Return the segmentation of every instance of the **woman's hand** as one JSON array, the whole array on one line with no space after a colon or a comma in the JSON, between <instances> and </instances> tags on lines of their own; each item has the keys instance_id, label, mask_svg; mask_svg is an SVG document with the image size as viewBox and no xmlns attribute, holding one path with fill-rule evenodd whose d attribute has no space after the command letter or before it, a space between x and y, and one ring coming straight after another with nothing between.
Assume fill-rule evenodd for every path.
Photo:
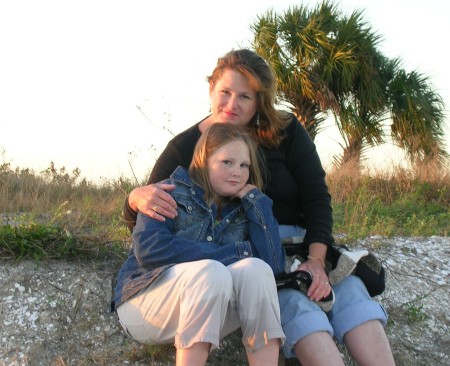
<instances>
[{"instance_id":1,"label":"woman's hand","mask_svg":"<svg viewBox=\"0 0 450 366\"><path fill-rule=\"evenodd\" d=\"M331 288L328 277L324 269L321 261L316 259L308 259L307 261L298 266L298 270L304 270L310 272L312 275L312 283L307 292L308 299L315 301L319 301L330 294Z\"/></svg>"},{"instance_id":2,"label":"woman's hand","mask_svg":"<svg viewBox=\"0 0 450 366\"><path fill-rule=\"evenodd\" d=\"M165 191L171 191L175 189L175 185L171 184L157 183L135 188L129 195L128 200L130 207L135 211L141 212L159 221L165 221L165 218L173 218L177 216L177 206L175 200Z\"/></svg>"}]
</instances>

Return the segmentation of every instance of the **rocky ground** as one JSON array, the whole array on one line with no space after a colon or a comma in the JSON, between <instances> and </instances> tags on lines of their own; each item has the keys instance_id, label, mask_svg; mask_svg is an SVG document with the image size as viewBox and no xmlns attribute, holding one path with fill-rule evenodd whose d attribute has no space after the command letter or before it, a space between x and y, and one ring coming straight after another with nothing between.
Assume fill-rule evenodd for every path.
<instances>
[{"instance_id":1,"label":"rocky ground","mask_svg":"<svg viewBox=\"0 0 450 366\"><path fill-rule=\"evenodd\" d=\"M115 315L108 310L115 276L119 263L102 263L49 261L38 263L27 261L16 263L9 261L0 261L0 366L11 365L174 365L174 353L171 346L159 347L144 347L127 338L119 326ZM387 272L387 291L377 298L385 307L389 314L387 332L398 365L450 365L450 316L448 310L450 299L449 282L450 264L450 237L412 238L397 238L389 239L373 237L358 242L357 247L372 248L384 262ZM225 339L222 350L214 351L210 358L209 365L246 365L245 357L238 341L240 334L236 333ZM347 365L355 364L343 350L344 357ZM280 358L280 365L295 364Z\"/></svg>"}]
</instances>

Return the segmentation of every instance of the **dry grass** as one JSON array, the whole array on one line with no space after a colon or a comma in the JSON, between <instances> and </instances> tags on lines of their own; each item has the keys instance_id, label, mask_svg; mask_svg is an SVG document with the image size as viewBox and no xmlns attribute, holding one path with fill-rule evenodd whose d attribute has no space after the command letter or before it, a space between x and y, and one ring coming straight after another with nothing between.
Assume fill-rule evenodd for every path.
<instances>
[{"instance_id":1,"label":"dry grass","mask_svg":"<svg viewBox=\"0 0 450 366\"><path fill-rule=\"evenodd\" d=\"M63 205L72 210L94 211L99 214L109 214L117 209L119 201L125 198L131 186L131 181L121 178L116 181L105 181L100 186L79 177L81 173L77 169L70 173L66 172L64 167L57 170L52 164L43 172L37 173L29 169L11 169L10 164L2 164L0 168L0 208L2 212L20 212L49 213Z\"/></svg>"},{"instance_id":2,"label":"dry grass","mask_svg":"<svg viewBox=\"0 0 450 366\"><path fill-rule=\"evenodd\" d=\"M2 164L0 168L0 224L9 226L3 228L0 234L0 239L5 238L8 234L8 244L4 240L0 240L0 252L3 256L36 257L42 258L59 256L52 250L72 245L81 246L76 252L92 253L95 247L108 246L108 250L121 251L119 244L129 240L129 232L121 222L121 208L126 197L132 186L130 181L122 178L115 181L105 181L100 185L89 182L85 179L81 179L78 169L69 174L64 168L57 169L51 164L49 168L43 172L37 173L29 169L12 169L9 164ZM33 249L32 256L25 253L29 249ZM15 226L13 232L8 227ZM16 250L20 250L20 256Z\"/></svg>"},{"instance_id":3,"label":"dry grass","mask_svg":"<svg viewBox=\"0 0 450 366\"><path fill-rule=\"evenodd\" d=\"M4 254L22 257L58 257L68 253L91 253L104 246L122 256L125 252L130 233L121 222L121 208L126 197L135 184L129 179L121 178L114 181L104 181L98 185L81 178L78 168L69 173L64 167L58 169L52 164L43 172L37 173L29 169L12 169L9 164L5 163L0 166L0 196L1 224L16 225L14 232L1 226L0 238L8 234L8 247L4 245L5 240L0 240L0 254ZM448 235L448 223L450 219L450 171L432 169L428 166L408 170L399 167L388 173L382 171L364 175L351 163L336 170L331 170L326 179L333 199L334 221L334 232L349 243L355 239L372 235L393 236L397 235L412 236ZM81 250L71 250L73 245L82 246Z\"/></svg>"},{"instance_id":4,"label":"dry grass","mask_svg":"<svg viewBox=\"0 0 450 366\"><path fill-rule=\"evenodd\" d=\"M412 169L397 167L390 171L362 173L351 164L330 172L327 177L327 181L333 201L335 224L335 231L346 234L350 239L370 235L381 235L385 236L402 235L409 236L448 235L448 228L450 205L450 175L449 170L431 170L427 167L416 167Z\"/></svg>"}]
</instances>

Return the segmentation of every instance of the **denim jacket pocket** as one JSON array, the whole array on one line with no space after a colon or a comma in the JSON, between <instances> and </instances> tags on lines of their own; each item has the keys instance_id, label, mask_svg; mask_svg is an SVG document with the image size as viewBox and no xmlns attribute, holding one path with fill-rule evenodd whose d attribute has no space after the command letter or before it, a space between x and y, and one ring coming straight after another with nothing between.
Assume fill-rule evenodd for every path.
<instances>
[{"instance_id":1,"label":"denim jacket pocket","mask_svg":"<svg viewBox=\"0 0 450 366\"><path fill-rule=\"evenodd\" d=\"M200 218L205 216L206 213L204 209L197 204L192 200L177 200L178 208L178 217L174 222L175 226L174 228L176 232L184 231L193 227L197 227L202 220Z\"/></svg>"},{"instance_id":2,"label":"denim jacket pocket","mask_svg":"<svg viewBox=\"0 0 450 366\"><path fill-rule=\"evenodd\" d=\"M232 218L225 218L227 224L222 233L224 242L237 242L245 240L249 237L248 230L248 219L243 215L237 215Z\"/></svg>"}]
</instances>

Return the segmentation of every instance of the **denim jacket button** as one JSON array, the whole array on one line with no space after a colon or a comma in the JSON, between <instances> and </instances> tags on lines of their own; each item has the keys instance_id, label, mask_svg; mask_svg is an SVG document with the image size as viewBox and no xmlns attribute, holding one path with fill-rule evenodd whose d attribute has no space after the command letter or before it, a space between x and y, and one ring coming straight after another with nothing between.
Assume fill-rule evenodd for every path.
<instances>
[{"instance_id":1,"label":"denim jacket button","mask_svg":"<svg viewBox=\"0 0 450 366\"><path fill-rule=\"evenodd\" d=\"M225 223L230 223L230 220L228 219L224 220L227 222Z\"/></svg>"},{"instance_id":2,"label":"denim jacket button","mask_svg":"<svg viewBox=\"0 0 450 366\"><path fill-rule=\"evenodd\" d=\"M242 253L246 256L247 256L250 254L246 251L245 251Z\"/></svg>"},{"instance_id":3,"label":"denim jacket button","mask_svg":"<svg viewBox=\"0 0 450 366\"><path fill-rule=\"evenodd\" d=\"M207 241L211 242L209 241L212 241L213 238L211 237L213 236L207 236L206 240L207 238Z\"/></svg>"},{"instance_id":4,"label":"denim jacket button","mask_svg":"<svg viewBox=\"0 0 450 366\"><path fill-rule=\"evenodd\" d=\"M252 193L250 194L249 195L250 198L254 198L254 194Z\"/></svg>"},{"instance_id":5,"label":"denim jacket button","mask_svg":"<svg viewBox=\"0 0 450 366\"><path fill-rule=\"evenodd\" d=\"M190 211L192 210L192 206L188 206L187 208L189 212Z\"/></svg>"}]
</instances>

